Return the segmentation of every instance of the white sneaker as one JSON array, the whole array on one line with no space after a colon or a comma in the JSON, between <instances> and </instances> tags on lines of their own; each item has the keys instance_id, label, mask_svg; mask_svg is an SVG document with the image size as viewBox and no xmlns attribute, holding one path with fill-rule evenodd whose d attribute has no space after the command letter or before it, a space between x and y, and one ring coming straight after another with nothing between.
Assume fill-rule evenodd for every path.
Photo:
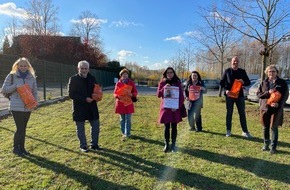
<instances>
[{"instance_id":1,"label":"white sneaker","mask_svg":"<svg viewBox=\"0 0 290 190\"><path fill-rule=\"evenodd\" d=\"M227 130L226 135L226 137L230 137L231 135L231 131L229 130Z\"/></svg>"},{"instance_id":2,"label":"white sneaker","mask_svg":"<svg viewBox=\"0 0 290 190\"><path fill-rule=\"evenodd\" d=\"M248 138L252 138L252 136L248 131L247 133L243 132L242 135L244 137Z\"/></svg>"}]
</instances>

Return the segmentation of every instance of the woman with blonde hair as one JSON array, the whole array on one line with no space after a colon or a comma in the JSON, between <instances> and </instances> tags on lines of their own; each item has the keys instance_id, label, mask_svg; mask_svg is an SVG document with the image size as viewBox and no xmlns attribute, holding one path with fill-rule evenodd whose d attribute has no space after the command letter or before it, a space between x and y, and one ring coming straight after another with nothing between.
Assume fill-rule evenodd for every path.
<instances>
[{"instance_id":1,"label":"woman with blonde hair","mask_svg":"<svg viewBox=\"0 0 290 190\"><path fill-rule=\"evenodd\" d=\"M20 58L14 63L10 72L5 79L2 88L2 92L7 94L11 94L9 98L9 104L8 108L11 112L16 125L16 130L14 136L13 153L17 155L21 156L29 154L25 148L25 137L27 124L29 120L31 113L31 109L27 108L25 104L17 91L17 88L26 83L30 88L33 96L36 101L37 99L37 86L35 72L28 59L24 57Z\"/></svg>"}]
</instances>

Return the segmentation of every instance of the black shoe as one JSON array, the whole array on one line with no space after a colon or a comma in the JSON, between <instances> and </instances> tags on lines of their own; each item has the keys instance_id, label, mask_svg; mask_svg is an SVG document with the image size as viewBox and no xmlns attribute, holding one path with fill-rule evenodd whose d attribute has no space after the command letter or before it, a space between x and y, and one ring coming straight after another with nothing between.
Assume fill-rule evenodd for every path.
<instances>
[{"instance_id":1,"label":"black shoe","mask_svg":"<svg viewBox=\"0 0 290 190\"><path fill-rule=\"evenodd\" d=\"M102 148L101 148L97 145L92 145L91 148L93 150L98 150L99 151L104 149Z\"/></svg>"},{"instance_id":2,"label":"black shoe","mask_svg":"<svg viewBox=\"0 0 290 190\"><path fill-rule=\"evenodd\" d=\"M277 152L277 150L275 149L271 149L270 152L270 154L276 154Z\"/></svg>"},{"instance_id":3,"label":"black shoe","mask_svg":"<svg viewBox=\"0 0 290 190\"><path fill-rule=\"evenodd\" d=\"M162 150L166 153L170 151L169 145L165 145L164 149Z\"/></svg>"},{"instance_id":4,"label":"black shoe","mask_svg":"<svg viewBox=\"0 0 290 190\"><path fill-rule=\"evenodd\" d=\"M194 128L196 127L192 127L188 130L193 131L197 130Z\"/></svg>"},{"instance_id":5,"label":"black shoe","mask_svg":"<svg viewBox=\"0 0 290 190\"><path fill-rule=\"evenodd\" d=\"M88 152L89 151L87 147L82 147L79 149L83 152Z\"/></svg>"},{"instance_id":6,"label":"black shoe","mask_svg":"<svg viewBox=\"0 0 290 190\"><path fill-rule=\"evenodd\" d=\"M261 150L264 151L269 151L270 150L269 146L263 146Z\"/></svg>"},{"instance_id":7,"label":"black shoe","mask_svg":"<svg viewBox=\"0 0 290 190\"><path fill-rule=\"evenodd\" d=\"M201 129L197 129L196 132L202 132L202 130Z\"/></svg>"},{"instance_id":8,"label":"black shoe","mask_svg":"<svg viewBox=\"0 0 290 190\"><path fill-rule=\"evenodd\" d=\"M172 146L171 148L172 152L177 152L177 147L176 146Z\"/></svg>"},{"instance_id":9,"label":"black shoe","mask_svg":"<svg viewBox=\"0 0 290 190\"><path fill-rule=\"evenodd\" d=\"M22 151L23 155L30 155L30 153L24 149L20 150Z\"/></svg>"},{"instance_id":10,"label":"black shoe","mask_svg":"<svg viewBox=\"0 0 290 190\"><path fill-rule=\"evenodd\" d=\"M13 151L14 154L19 156L23 156L24 154L20 149L16 148L14 148Z\"/></svg>"}]
</instances>

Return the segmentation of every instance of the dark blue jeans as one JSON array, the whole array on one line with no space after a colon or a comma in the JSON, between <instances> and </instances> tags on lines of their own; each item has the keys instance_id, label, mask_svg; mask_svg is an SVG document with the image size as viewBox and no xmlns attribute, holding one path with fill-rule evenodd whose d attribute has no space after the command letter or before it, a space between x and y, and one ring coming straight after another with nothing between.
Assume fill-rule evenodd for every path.
<instances>
[{"instance_id":1,"label":"dark blue jeans","mask_svg":"<svg viewBox=\"0 0 290 190\"><path fill-rule=\"evenodd\" d=\"M195 124L196 126L198 131L201 131L202 129L201 112L201 110L202 102L198 100L197 101L193 101L191 102L191 106L189 110L188 111L188 120L190 128L193 129L195 128Z\"/></svg>"},{"instance_id":2,"label":"dark blue jeans","mask_svg":"<svg viewBox=\"0 0 290 190\"><path fill-rule=\"evenodd\" d=\"M235 103L236 105L236 106L238 110L240 120L240 124L242 128L242 131L246 133L248 132L246 119L245 110L245 101L244 97L232 98L226 96L226 107L227 111L226 118L226 126L227 130L231 130L232 126L232 118L234 106Z\"/></svg>"},{"instance_id":3,"label":"dark blue jeans","mask_svg":"<svg viewBox=\"0 0 290 190\"><path fill-rule=\"evenodd\" d=\"M94 146L98 145L99 135L100 128L99 127L100 125L99 120L89 120L89 122L91 126L91 131L90 129L91 135L91 145ZM85 130L85 121L76 121L77 135L80 142L80 148L88 147L87 146L87 144Z\"/></svg>"}]
</instances>

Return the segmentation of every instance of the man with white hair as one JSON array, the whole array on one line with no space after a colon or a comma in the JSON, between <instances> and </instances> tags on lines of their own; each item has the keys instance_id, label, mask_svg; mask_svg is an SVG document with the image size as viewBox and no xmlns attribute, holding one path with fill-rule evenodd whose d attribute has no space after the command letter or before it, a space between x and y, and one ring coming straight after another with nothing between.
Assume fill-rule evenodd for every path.
<instances>
[{"instance_id":1,"label":"man with white hair","mask_svg":"<svg viewBox=\"0 0 290 190\"><path fill-rule=\"evenodd\" d=\"M100 126L99 117L98 107L96 101L92 99L92 95L94 87L96 80L94 76L89 73L89 63L86 61L80 61L77 68L79 72L71 77L70 77L69 81L68 90L69 96L73 101L73 120L75 121L76 125L77 136L80 142L80 148L82 152L88 152L88 149L85 132L85 121L88 120L91 126L91 150L103 150L98 146Z\"/></svg>"}]
</instances>

